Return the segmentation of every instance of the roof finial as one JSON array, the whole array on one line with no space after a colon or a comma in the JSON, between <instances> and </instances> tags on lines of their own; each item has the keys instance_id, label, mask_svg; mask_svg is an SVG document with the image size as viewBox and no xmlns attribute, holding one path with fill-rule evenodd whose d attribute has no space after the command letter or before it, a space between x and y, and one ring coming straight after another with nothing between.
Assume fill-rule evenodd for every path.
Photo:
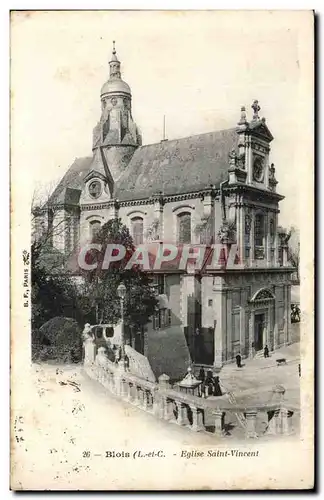
<instances>
[{"instance_id":1,"label":"roof finial","mask_svg":"<svg viewBox=\"0 0 324 500\"><path fill-rule=\"evenodd\" d=\"M116 53L115 45L115 41L113 39L113 49L112 52L114 56Z\"/></svg>"},{"instance_id":2,"label":"roof finial","mask_svg":"<svg viewBox=\"0 0 324 500\"><path fill-rule=\"evenodd\" d=\"M247 123L246 116L246 110L245 106L242 106L241 109L241 113L240 122L239 120L238 125L241 125Z\"/></svg>"},{"instance_id":3,"label":"roof finial","mask_svg":"<svg viewBox=\"0 0 324 500\"><path fill-rule=\"evenodd\" d=\"M254 100L254 101L251 107L252 108L254 112L253 116L253 120L258 120L259 118L258 112L259 112L261 108L260 107L258 101L259 100Z\"/></svg>"}]
</instances>

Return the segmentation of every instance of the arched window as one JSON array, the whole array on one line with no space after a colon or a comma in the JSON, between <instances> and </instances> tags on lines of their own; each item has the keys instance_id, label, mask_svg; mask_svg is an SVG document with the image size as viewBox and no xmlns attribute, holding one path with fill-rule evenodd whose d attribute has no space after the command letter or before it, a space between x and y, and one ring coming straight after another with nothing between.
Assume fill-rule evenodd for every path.
<instances>
[{"instance_id":1,"label":"arched window","mask_svg":"<svg viewBox=\"0 0 324 500\"><path fill-rule=\"evenodd\" d=\"M94 239L98 234L101 228L101 224L100 221L95 220L90 222L90 235L91 239Z\"/></svg>"},{"instance_id":2,"label":"arched window","mask_svg":"<svg viewBox=\"0 0 324 500\"><path fill-rule=\"evenodd\" d=\"M191 243L191 214L188 212L182 212L177 216L178 226L177 230L178 238L177 237L178 243Z\"/></svg>"},{"instance_id":3,"label":"arched window","mask_svg":"<svg viewBox=\"0 0 324 500\"><path fill-rule=\"evenodd\" d=\"M143 219L140 217L135 217L131 219L131 224L132 234L133 240L135 245L139 245L143 243Z\"/></svg>"}]
</instances>

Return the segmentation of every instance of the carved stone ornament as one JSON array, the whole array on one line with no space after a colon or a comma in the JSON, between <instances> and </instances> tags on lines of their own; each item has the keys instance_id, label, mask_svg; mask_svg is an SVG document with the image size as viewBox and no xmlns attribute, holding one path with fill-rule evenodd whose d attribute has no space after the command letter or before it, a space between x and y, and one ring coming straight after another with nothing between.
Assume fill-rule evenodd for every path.
<instances>
[{"instance_id":1,"label":"carved stone ornament","mask_svg":"<svg viewBox=\"0 0 324 500\"><path fill-rule=\"evenodd\" d=\"M264 161L262 157L261 156L257 156L254 158L253 167L253 177L255 181L260 182L263 180L264 174Z\"/></svg>"},{"instance_id":2,"label":"carved stone ornament","mask_svg":"<svg viewBox=\"0 0 324 500\"><path fill-rule=\"evenodd\" d=\"M245 216L245 234L250 234L251 226L252 219L250 211L248 211Z\"/></svg>"},{"instance_id":3,"label":"carved stone ornament","mask_svg":"<svg viewBox=\"0 0 324 500\"><path fill-rule=\"evenodd\" d=\"M236 228L234 224L231 224L224 220L218 232L218 238L220 242L220 243L225 244L232 243L236 242Z\"/></svg>"},{"instance_id":4,"label":"carved stone ornament","mask_svg":"<svg viewBox=\"0 0 324 500\"><path fill-rule=\"evenodd\" d=\"M146 238L148 242L156 241L159 240L159 228L160 224L158 219L154 219L153 221L147 229L146 232Z\"/></svg>"}]
</instances>

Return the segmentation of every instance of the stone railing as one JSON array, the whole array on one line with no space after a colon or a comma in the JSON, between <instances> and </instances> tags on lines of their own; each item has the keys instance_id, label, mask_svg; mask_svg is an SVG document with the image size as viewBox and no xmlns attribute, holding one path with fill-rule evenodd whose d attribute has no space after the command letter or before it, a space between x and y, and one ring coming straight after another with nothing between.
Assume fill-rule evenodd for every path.
<instances>
[{"instance_id":1,"label":"stone railing","mask_svg":"<svg viewBox=\"0 0 324 500\"><path fill-rule=\"evenodd\" d=\"M158 418L185 427L195 432L204 432L220 437L225 437L230 434L226 423L227 415L240 414L245 422L240 422L240 435L246 438L255 438L270 435L287 435L295 433L292 424L292 416L299 413L299 408L288 405L283 399L284 388L281 386L274 388L274 394L278 401L265 404L258 404L245 406L232 403L225 398L206 399L190 394L183 393L170 387L169 377L164 374L159 377L158 383L151 382L140 378L126 371L122 367L110 362L105 353L105 348L99 348L96 357L90 342L85 348L91 351L85 357L84 368L89 377L99 382L113 394L124 401L152 414ZM258 429L258 420L262 415L267 424L265 429Z\"/></svg>"}]
</instances>

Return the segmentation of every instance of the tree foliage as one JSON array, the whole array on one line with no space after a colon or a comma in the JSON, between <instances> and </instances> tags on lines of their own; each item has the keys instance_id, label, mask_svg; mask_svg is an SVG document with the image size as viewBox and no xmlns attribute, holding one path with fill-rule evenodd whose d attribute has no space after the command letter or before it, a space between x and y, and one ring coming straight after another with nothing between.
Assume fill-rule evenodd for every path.
<instances>
[{"instance_id":1,"label":"tree foliage","mask_svg":"<svg viewBox=\"0 0 324 500\"><path fill-rule=\"evenodd\" d=\"M125 285L127 291L125 301L124 316L126 324L130 327L139 330L147 323L154 312L157 304L156 296L151 284L149 275L136 266L129 270L124 269L126 264L134 250L133 240L127 227L121 223L121 219L114 219L105 223L92 242L102 244L101 252L89 252L88 261L96 260L98 264L97 269L90 271L84 271L85 283L85 296L87 296L96 312L97 323L116 324L120 319L120 300L117 293L117 288L122 281ZM111 263L108 269L102 268L107 244L120 244L126 248L126 256L120 261Z\"/></svg>"}]
</instances>

